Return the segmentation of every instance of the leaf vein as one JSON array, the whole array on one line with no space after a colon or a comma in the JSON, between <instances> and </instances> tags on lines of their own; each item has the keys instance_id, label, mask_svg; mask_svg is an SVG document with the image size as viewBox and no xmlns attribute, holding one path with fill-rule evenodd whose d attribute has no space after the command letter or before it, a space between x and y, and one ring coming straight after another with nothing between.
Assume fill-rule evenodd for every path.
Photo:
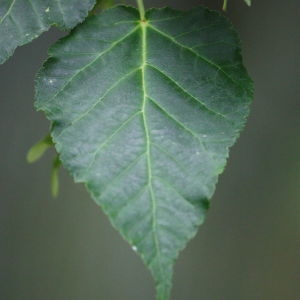
<instances>
[{"instance_id":1,"label":"leaf vein","mask_svg":"<svg viewBox=\"0 0 300 300\"><path fill-rule=\"evenodd\" d=\"M159 151L167 156L174 161L179 168L183 173L188 174L187 170L185 170L185 167L171 154L166 150L161 147L161 146L156 143L152 143L152 146L155 146Z\"/></svg>"},{"instance_id":2,"label":"leaf vein","mask_svg":"<svg viewBox=\"0 0 300 300\"><path fill-rule=\"evenodd\" d=\"M198 140L203 149L203 150L208 151L204 143L203 142L196 133L195 133L189 128L175 117L172 115L156 101L148 96L148 99L158 108L168 117L175 123L178 125L191 135Z\"/></svg>"},{"instance_id":3,"label":"leaf vein","mask_svg":"<svg viewBox=\"0 0 300 300\"><path fill-rule=\"evenodd\" d=\"M188 205L193 207L194 210L195 206L195 205L185 197L175 188L173 184L170 183L170 182L163 178L159 176L155 175L155 178L160 181L162 182L175 192L180 198L184 200L184 202L189 203L187 204L190 204Z\"/></svg>"},{"instance_id":4,"label":"leaf vein","mask_svg":"<svg viewBox=\"0 0 300 300\"><path fill-rule=\"evenodd\" d=\"M32 1L33 0L28 0L29 3L33 11L35 16L36 16L36 18L38 21L40 28L44 30L45 28L45 27L42 21L41 20L40 16L37 11L36 8L36 7Z\"/></svg>"},{"instance_id":5,"label":"leaf vein","mask_svg":"<svg viewBox=\"0 0 300 300\"><path fill-rule=\"evenodd\" d=\"M114 218L117 219L117 218L123 210L131 204L137 199L141 196L142 196L145 191L148 187L148 183L147 185L142 186L131 198L127 199L125 203L120 207L119 207L117 212L114 214Z\"/></svg>"},{"instance_id":6,"label":"leaf vein","mask_svg":"<svg viewBox=\"0 0 300 300\"><path fill-rule=\"evenodd\" d=\"M175 36L177 38L182 37L188 34L193 33L200 32L204 30L208 29L217 25L223 24L220 22L215 22L217 23L212 23L208 25L198 28L189 31L183 32L182 33Z\"/></svg>"},{"instance_id":7,"label":"leaf vein","mask_svg":"<svg viewBox=\"0 0 300 300\"><path fill-rule=\"evenodd\" d=\"M65 14L63 10L62 6L60 2L60 0L56 0L57 6L59 11L60 11L62 18L63 24L64 22L64 20Z\"/></svg>"},{"instance_id":8,"label":"leaf vein","mask_svg":"<svg viewBox=\"0 0 300 300\"><path fill-rule=\"evenodd\" d=\"M87 173L95 162L97 156L105 146L107 146L110 140L122 130L128 124L138 115L141 114L141 111L137 111L132 115L124 122L123 122L121 126L120 126L111 134L97 147L96 151L92 154L93 158L91 162L88 167L87 166L86 173Z\"/></svg>"},{"instance_id":9,"label":"leaf vein","mask_svg":"<svg viewBox=\"0 0 300 300\"><path fill-rule=\"evenodd\" d=\"M146 138L147 168L148 166L148 178L150 194L152 202L152 228L154 243L156 251L156 255L158 259L159 269L162 276L165 276L164 272L162 268L161 257L161 253L160 246L157 234L157 200L153 189L152 182L152 164L151 159L150 136L149 129L147 124L146 109L147 100L146 89L145 70L147 58L147 42L146 25L141 23L142 37L142 51L141 64L142 86L144 93L143 92L142 111L144 127Z\"/></svg>"},{"instance_id":10,"label":"leaf vein","mask_svg":"<svg viewBox=\"0 0 300 300\"><path fill-rule=\"evenodd\" d=\"M113 43L111 44L112 45L97 55L92 61L87 64L82 68L81 68L70 77L66 82L50 99L46 101L44 105L48 103L54 99L65 90L65 89L68 85L68 84L72 82L72 80L84 71L95 63L104 55L110 51L115 47L122 42L136 31L137 31L138 27L139 26L137 26L124 36Z\"/></svg>"},{"instance_id":11,"label":"leaf vein","mask_svg":"<svg viewBox=\"0 0 300 300\"><path fill-rule=\"evenodd\" d=\"M157 28L151 25L149 25L149 27L165 38L169 40L181 48L186 50L190 52L198 58L205 62L214 68L218 70L231 81L235 84L239 86L241 85L233 79L226 71L222 69L223 68L209 59L203 56L198 53L193 49L187 46L182 44L173 37L164 32Z\"/></svg>"},{"instance_id":12,"label":"leaf vein","mask_svg":"<svg viewBox=\"0 0 300 300\"><path fill-rule=\"evenodd\" d=\"M100 198L107 193L107 192L110 188L114 184L126 175L133 167L137 165L137 164L140 160L146 153L147 152L144 152L140 154L132 161L126 166L116 175L112 178L101 193Z\"/></svg>"},{"instance_id":13,"label":"leaf vein","mask_svg":"<svg viewBox=\"0 0 300 300\"><path fill-rule=\"evenodd\" d=\"M176 81L172 78L168 76L165 72L161 70L156 66L152 65L154 64L147 63L147 67L148 66L164 76L165 77L171 82L183 93L188 96L193 100L201 105L201 107L205 109L207 111L224 119L227 121L231 122L227 117L219 112L215 111L210 108L202 101L197 98L191 94Z\"/></svg>"},{"instance_id":14,"label":"leaf vein","mask_svg":"<svg viewBox=\"0 0 300 300\"><path fill-rule=\"evenodd\" d=\"M180 14L180 15L173 17L171 17L159 19L150 20L150 22L148 23L152 24L150 23L160 22L172 20L182 18L184 17Z\"/></svg>"},{"instance_id":15,"label":"leaf vein","mask_svg":"<svg viewBox=\"0 0 300 300\"><path fill-rule=\"evenodd\" d=\"M103 94L100 98L98 98L96 102L92 104L92 106L79 117L73 121L72 121L71 125L73 125L85 117L91 112L92 112L99 103L112 91L117 87L118 87L120 83L136 72L140 70L139 68L137 69L135 69L126 74L112 84Z\"/></svg>"},{"instance_id":16,"label":"leaf vein","mask_svg":"<svg viewBox=\"0 0 300 300\"><path fill-rule=\"evenodd\" d=\"M85 117L89 115L89 113L93 111L98 104L101 103L102 100L115 88L125 79L136 72L140 70L139 68L135 69L126 74L116 81L105 91L101 97L96 100L96 102L91 105L91 107L84 112L78 117L65 126L61 131L56 138L57 140L69 127L74 126L74 125Z\"/></svg>"},{"instance_id":17,"label":"leaf vein","mask_svg":"<svg viewBox=\"0 0 300 300\"><path fill-rule=\"evenodd\" d=\"M4 23L3 22L7 17L10 13L16 1L17 0L13 0L10 5L7 11L0 20L0 24Z\"/></svg>"},{"instance_id":18,"label":"leaf vein","mask_svg":"<svg viewBox=\"0 0 300 300\"><path fill-rule=\"evenodd\" d=\"M236 47L237 46L233 44L223 40L221 40L219 41L207 43L204 43L194 46L194 48L203 48L216 45L222 44L227 45L232 47Z\"/></svg>"}]
</instances>

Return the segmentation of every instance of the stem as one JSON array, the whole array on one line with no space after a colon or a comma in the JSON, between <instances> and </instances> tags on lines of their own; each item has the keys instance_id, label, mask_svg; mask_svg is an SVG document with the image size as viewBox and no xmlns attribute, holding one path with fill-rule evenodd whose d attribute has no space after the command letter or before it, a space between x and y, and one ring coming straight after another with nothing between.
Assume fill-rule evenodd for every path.
<instances>
[{"instance_id":1,"label":"stem","mask_svg":"<svg viewBox=\"0 0 300 300\"><path fill-rule=\"evenodd\" d=\"M138 9L140 14L141 21L145 21L145 12L143 0L137 0Z\"/></svg>"},{"instance_id":2,"label":"stem","mask_svg":"<svg viewBox=\"0 0 300 300\"><path fill-rule=\"evenodd\" d=\"M225 11L227 10L227 4L228 0L224 0L223 5L223 9L222 7L223 11Z\"/></svg>"}]
</instances>

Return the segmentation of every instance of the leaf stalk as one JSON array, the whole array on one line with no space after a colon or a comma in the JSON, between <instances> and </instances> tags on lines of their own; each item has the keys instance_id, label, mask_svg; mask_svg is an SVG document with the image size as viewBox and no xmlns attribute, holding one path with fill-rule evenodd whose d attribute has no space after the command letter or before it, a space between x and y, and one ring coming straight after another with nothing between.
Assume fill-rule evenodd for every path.
<instances>
[{"instance_id":1,"label":"leaf stalk","mask_svg":"<svg viewBox=\"0 0 300 300\"><path fill-rule=\"evenodd\" d=\"M143 0L137 0L138 9L140 14L141 21L145 21L145 10Z\"/></svg>"}]
</instances>

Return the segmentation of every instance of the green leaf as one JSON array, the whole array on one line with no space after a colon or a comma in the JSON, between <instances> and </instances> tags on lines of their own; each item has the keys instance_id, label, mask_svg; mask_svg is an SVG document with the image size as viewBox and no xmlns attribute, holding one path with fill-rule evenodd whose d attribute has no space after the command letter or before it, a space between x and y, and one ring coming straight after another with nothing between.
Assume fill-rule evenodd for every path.
<instances>
[{"instance_id":1,"label":"green leaf","mask_svg":"<svg viewBox=\"0 0 300 300\"><path fill-rule=\"evenodd\" d=\"M228 0L224 0L223 3L223 8L222 6L223 11L226 11L227 10Z\"/></svg>"},{"instance_id":2,"label":"green leaf","mask_svg":"<svg viewBox=\"0 0 300 300\"><path fill-rule=\"evenodd\" d=\"M44 111L52 123L52 136L63 165L67 168L77 182L84 182L92 197L105 211L113 225L132 246L149 268L155 280L158 300L168 300L171 286L173 264L179 253L196 233L198 227L203 221L219 175L224 169L229 148L236 140L248 114L252 93L252 84L243 66L238 38L229 22L219 14L202 7L186 12L181 12L168 8L147 10L145 22L139 20L139 12L134 8L120 6L106 10L101 15L92 17L73 31L71 35L59 41L50 51L50 57L39 74L36 83L36 109Z\"/></svg>"},{"instance_id":3,"label":"green leaf","mask_svg":"<svg viewBox=\"0 0 300 300\"><path fill-rule=\"evenodd\" d=\"M50 135L47 135L46 137L39 141L30 148L27 154L26 158L28 163L32 163L37 161L38 160L43 156L47 149L54 145L53 144L52 139Z\"/></svg>"},{"instance_id":4,"label":"green leaf","mask_svg":"<svg viewBox=\"0 0 300 300\"><path fill-rule=\"evenodd\" d=\"M59 161L59 156L56 156L53 162L51 173L51 193L54 198L55 198L58 196L59 190L59 171L61 164L60 159Z\"/></svg>"},{"instance_id":5,"label":"green leaf","mask_svg":"<svg viewBox=\"0 0 300 300\"><path fill-rule=\"evenodd\" d=\"M0 64L7 60L12 54L16 47L26 44L36 38L42 33L50 28L51 25L55 25L63 29L71 29L80 22L87 16L88 12L93 6L95 4L95 0L70 0L66 1L60 0L0 0Z\"/></svg>"},{"instance_id":6,"label":"green leaf","mask_svg":"<svg viewBox=\"0 0 300 300\"><path fill-rule=\"evenodd\" d=\"M250 6L251 6L251 2L253 1L250 0L244 0L247 5Z\"/></svg>"}]
</instances>

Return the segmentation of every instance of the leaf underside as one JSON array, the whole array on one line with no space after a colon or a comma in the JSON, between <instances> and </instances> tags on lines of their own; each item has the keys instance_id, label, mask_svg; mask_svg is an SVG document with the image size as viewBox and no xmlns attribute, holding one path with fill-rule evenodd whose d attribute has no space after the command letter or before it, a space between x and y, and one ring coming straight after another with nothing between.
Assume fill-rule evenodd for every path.
<instances>
[{"instance_id":1,"label":"leaf underside","mask_svg":"<svg viewBox=\"0 0 300 300\"><path fill-rule=\"evenodd\" d=\"M44 111L52 123L52 136L64 167L69 170L76 182L84 182L93 199L103 208L113 225L140 255L155 279L158 300L166 300L169 296L174 262L179 252L196 233L198 227L203 221L219 174L223 171L230 146L234 143L245 122L252 96L252 84L242 64L238 38L228 21L217 13L201 7L188 12L180 12L168 8L148 10L146 14L146 21L140 21L138 12L135 8L118 6L88 19L68 36L57 43L50 49L50 57L37 77L36 88L36 109Z\"/></svg>"},{"instance_id":2,"label":"leaf underside","mask_svg":"<svg viewBox=\"0 0 300 300\"><path fill-rule=\"evenodd\" d=\"M60 0L0 0L0 64L6 61L12 54L16 47L26 44L36 38L42 33L50 28L51 25L55 25L63 29L68 29L72 28L79 23L84 20L88 13L95 3L95 0L70 0L66 1Z\"/></svg>"}]
</instances>

